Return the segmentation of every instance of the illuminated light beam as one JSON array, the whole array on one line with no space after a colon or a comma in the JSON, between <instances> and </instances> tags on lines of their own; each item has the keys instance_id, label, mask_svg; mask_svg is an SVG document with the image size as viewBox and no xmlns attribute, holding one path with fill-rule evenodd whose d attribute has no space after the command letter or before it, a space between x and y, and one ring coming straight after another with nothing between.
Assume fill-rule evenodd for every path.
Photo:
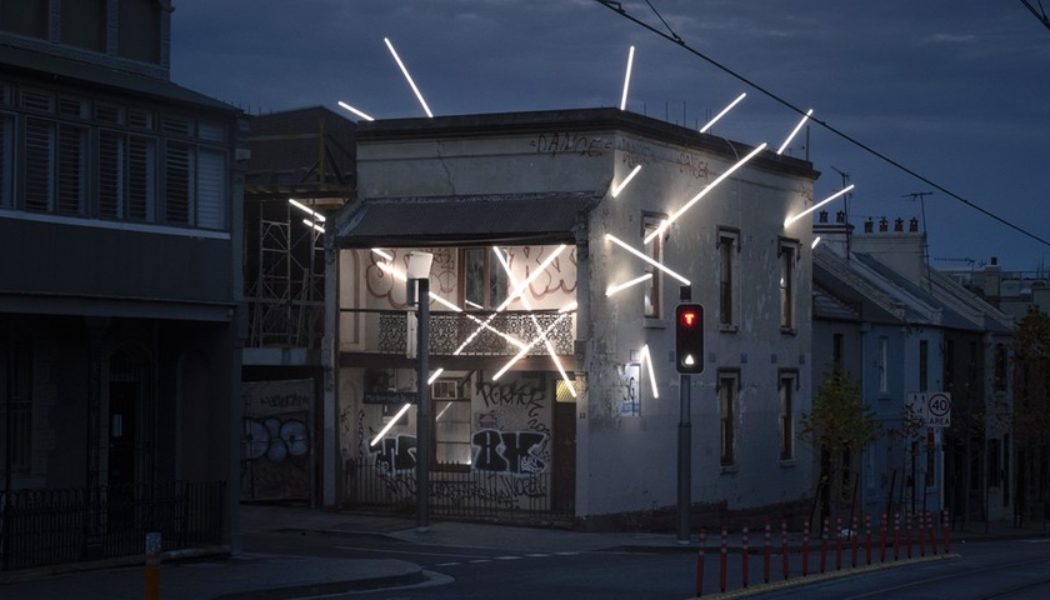
<instances>
[{"instance_id":1,"label":"illuminated light beam","mask_svg":"<svg viewBox=\"0 0 1050 600\"><path fill-rule=\"evenodd\" d=\"M635 166L623 181L620 184L612 186L611 195L615 199L631 181L638 173L642 169L642 165L640 164Z\"/></svg>"},{"instance_id":2,"label":"illuminated light beam","mask_svg":"<svg viewBox=\"0 0 1050 600\"><path fill-rule=\"evenodd\" d=\"M344 109L367 121L376 121L373 117L362 111L342 101L338 101L338 105Z\"/></svg>"},{"instance_id":3,"label":"illuminated light beam","mask_svg":"<svg viewBox=\"0 0 1050 600\"><path fill-rule=\"evenodd\" d=\"M288 199L289 204L314 217L314 219L320 222L325 222L326 218L322 214L303 204L291 198Z\"/></svg>"},{"instance_id":4,"label":"illuminated light beam","mask_svg":"<svg viewBox=\"0 0 1050 600\"><path fill-rule=\"evenodd\" d=\"M644 282L652 278L653 277L652 273L647 273L641 276L622 283L609 286L606 291L606 297L610 297L623 290Z\"/></svg>"},{"instance_id":5,"label":"illuminated light beam","mask_svg":"<svg viewBox=\"0 0 1050 600\"><path fill-rule=\"evenodd\" d=\"M476 303L469 300L464 300L465 304L473 308L479 309L483 309L485 308L481 305Z\"/></svg>"},{"instance_id":6,"label":"illuminated light beam","mask_svg":"<svg viewBox=\"0 0 1050 600\"><path fill-rule=\"evenodd\" d=\"M468 313L464 313L462 309L434 292L430 292L429 297L435 302L444 306L453 312L462 313L468 318L478 324L481 328L486 329L499 336L518 348L523 348L525 343L512 336L501 331L491 326L477 317ZM390 274L396 279L401 282L407 281L407 276L392 265L388 263L377 263L377 266L382 270Z\"/></svg>"},{"instance_id":7,"label":"illuminated light beam","mask_svg":"<svg viewBox=\"0 0 1050 600\"><path fill-rule=\"evenodd\" d=\"M821 238L820 236L816 236L813 241L811 245L811 249L815 249L819 244L821 242Z\"/></svg>"},{"instance_id":8,"label":"illuminated light beam","mask_svg":"<svg viewBox=\"0 0 1050 600\"><path fill-rule=\"evenodd\" d=\"M577 302L573 301L558 309L559 314L563 313L567 313L575 310L578 306Z\"/></svg>"},{"instance_id":9,"label":"illuminated light beam","mask_svg":"<svg viewBox=\"0 0 1050 600\"><path fill-rule=\"evenodd\" d=\"M796 126L784 141L778 149L776 153L777 155L781 155L788 145L798 133L813 113L814 109L809 109Z\"/></svg>"},{"instance_id":10,"label":"illuminated light beam","mask_svg":"<svg viewBox=\"0 0 1050 600\"><path fill-rule=\"evenodd\" d=\"M378 248L372 248L370 251L378 255L382 258L388 261L394 261L394 256Z\"/></svg>"},{"instance_id":11,"label":"illuminated light beam","mask_svg":"<svg viewBox=\"0 0 1050 600\"><path fill-rule=\"evenodd\" d=\"M435 422L439 420L449 409L452 405L453 404L451 401L447 402L445 407L439 412L435 418Z\"/></svg>"},{"instance_id":12,"label":"illuminated light beam","mask_svg":"<svg viewBox=\"0 0 1050 600\"><path fill-rule=\"evenodd\" d=\"M560 254L566 247L565 243L556 248L554 252L543 261L523 282L513 289L511 294L495 309L494 313L485 320L482 326L475 330L452 354L458 356L476 337L480 332L482 328L486 326L500 313L504 310L525 291L532 282L543 273L546 269Z\"/></svg>"},{"instance_id":13,"label":"illuminated light beam","mask_svg":"<svg viewBox=\"0 0 1050 600\"><path fill-rule=\"evenodd\" d=\"M643 346L642 353L642 361L646 364L652 391L654 398L659 398L658 386L657 386L652 359L648 346L647 344Z\"/></svg>"},{"instance_id":14,"label":"illuminated light beam","mask_svg":"<svg viewBox=\"0 0 1050 600\"><path fill-rule=\"evenodd\" d=\"M705 133L718 121L740 102L746 98L747 94L746 92L742 93L713 118L702 127L699 131L701 133Z\"/></svg>"},{"instance_id":15,"label":"illuminated light beam","mask_svg":"<svg viewBox=\"0 0 1050 600\"><path fill-rule=\"evenodd\" d=\"M326 233L323 227L315 222L308 219L303 219L303 223L322 234Z\"/></svg>"},{"instance_id":16,"label":"illuminated light beam","mask_svg":"<svg viewBox=\"0 0 1050 600\"><path fill-rule=\"evenodd\" d=\"M384 41L389 50L424 110L429 118L433 118L433 114L411 76L396 51L393 45L388 38L384 37Z\"/></svg>"},{"instance_id":17,"label":"illuminated light beam","mask_svg":"<svg viewBox=\"0 0 1050 600\"><path fill-rule=\"evenodd\" d=\"M427 382L428 385L432 385L440 376L444 372L444 368L438 368L429 378Z\"/></svg>"},{"instance_id":18,"label":"illuminated light beam","mask_svg":"<svg viewBox=\"0 0 1050 600\"><path fill-rule=\"evenodd\" d=\"M531 350L536 345L542 341L539 336L530 342L526 347L521 350L493 376L492 380L495 381L505 373ZM568 313L563 313L544 330L542 331L542 335L545 335L551 331L564 319L568 317Z\"/></svg>"},{"instance_id":19,"label":"illuminated light beam","mask_svg":"<svg viewBox=\"0 0 1050 600\"><path fill-rule=\"evenodd\" d=\"M620 106L620 110L622 111L626 110L626 107L632 69L635 50L635 46L631 45L629 51L623 88Z\"/></svg>"},{"instance_id":20,"label":"illuminated light beam","mask_svg":"<svg viewBox=\"0 0 1050 600\"><path fill-rule=\"evenodd\" d=\"M395 415L381 430L370 443L370 446L375 446L389 431L400 419L407 412L411 405L410 403L406 403Z\"/></svg>"},{"instance_id":21,"label":"illuminated light beam","mask_svg":"<svg viewBox=\"0 0 1050 600\"><path fill-rule=\"evenodd\" d=\"M572 381L569 377L556 353L554 348L548 337L542 333L542 328L538 320L535 315L526 295L522 295L522 303L528 312L536 331L540 333L548 353L553 362L566 385L572 397L576 399L576 393ZM498 247L493 246L493 249L499 259L501 264L507 275L508 279L512 285L515 285L514 276L507 258Z\"/></svg>"},{"instance_id":22,"label":"illuminated light beam","mask_svg":"<svg viewBox=\"0 0 1050 600\"><path fill-rule=\"evenodd\" d=\"M661 235L668 227L697 202L705 196L726 179L765 149L767 144L763 143L755 148L747 155L719 176L685 204L671 215L668 219L664 220L657 228L644 238L644 243L647 244Z\"/></svg>"},{"instance_id":23,"label":"illuminated light beam","mask_svg":"<svg viewBox=\"0 0 1050 600\"><path fill-rule=\"evenodd\" d=\"M784 227L786 228L803 217L834 200L851 191L855 188L855 184L850 184L850 185L837 192L818 203L785 220Z\"/></svg>"},{"instance_id":24,"label":"illuminated light beam","mask_svg":"<svg viewBox=\"0 0 1050 600\"><path fill-rule=\"evenodd\" d=\"M605 237L633 254L644 261L660 270L679 281L684 285L692 285L688 279L667 267L661 263L656 261L618 238L612 234L607 233Z\"/></svg>"}]
</instances>

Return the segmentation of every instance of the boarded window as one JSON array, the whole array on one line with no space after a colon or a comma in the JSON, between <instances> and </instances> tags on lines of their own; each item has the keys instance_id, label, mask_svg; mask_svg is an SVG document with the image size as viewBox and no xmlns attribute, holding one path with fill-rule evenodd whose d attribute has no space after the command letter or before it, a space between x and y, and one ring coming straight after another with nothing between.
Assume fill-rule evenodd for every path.
<instances>
[{"instance_id":1,"label":"boarded window","mask_svg":"<svg viewBox=\"0 0 1050 600\"><path fill-rule=\"evenodd\" d=\"M61 39L63 43L101 52L105 51L106 27L106 0L76 0L61 2Z\"/></svg>"},{"instance_id":2,"label":"boarded window","mask_svg":"<svg viewBox=\"0 0 1050 600\"><path fill-rule=\"evenodd\" d=\"M736 401L738 386L738 379L736 375L721 373L719 377L720 421L720 465L725 466L735 466L735 425Z\"/></svg>"}]
</instances>

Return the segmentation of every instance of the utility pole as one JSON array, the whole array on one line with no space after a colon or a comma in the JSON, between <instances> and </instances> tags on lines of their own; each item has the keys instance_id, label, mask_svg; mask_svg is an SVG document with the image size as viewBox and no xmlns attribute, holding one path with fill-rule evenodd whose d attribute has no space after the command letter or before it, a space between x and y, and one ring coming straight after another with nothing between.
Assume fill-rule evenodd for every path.
<instances>
[{"instance_id":1,"label":"utility pole","mask_svg":"<svg viewBox=\"0 0 1050 600\"><path fill-rule=\"evenodd\" d=\"M849 227L849 200L852 193L847 193L843 195L843 204L844 220L846 227L846 258L849 262L851 255L851 235ZM845 172L832 165L830 167L840 175L843 189L847 187L849 182L850 176L848 172Z\"/></svg>"},{"instance_id":2,"label":"utility pole","mask_svg":"<svg viewBox=\"0 0 1050 600\"><path fill-rule=\"evenodd\" d=\"M917 199L920 203L922 220L922 256L924 267L927 290L932 289L932 284L930 280L930 271L928 247L928 235L925 206L925 197L931 196L935 193L929 190L925 192L914 192L902 195L902 197L910 197L913 201Z\"/></svg>"}]
</instances>

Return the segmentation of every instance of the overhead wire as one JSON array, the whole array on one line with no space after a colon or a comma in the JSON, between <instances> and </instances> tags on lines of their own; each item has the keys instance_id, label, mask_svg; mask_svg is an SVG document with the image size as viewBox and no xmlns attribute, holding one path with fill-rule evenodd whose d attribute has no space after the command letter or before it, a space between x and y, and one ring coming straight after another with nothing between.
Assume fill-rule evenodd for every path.
<instances>
[{"instance_id":1,"label":"overhead wire","mask_svg":"<svg viewBox=\"0 0 1050 600\"><path fill-rule=\"evenodd\" d=\"M889 156L833 126L823 119L810 117L810 120L826 130L903 172L933 187L948 196L1011 229L1049 247L1050 241L984 208L972 201L939 184ZM787 100L691 46L676 34L668 34L628 13L621 3L608 0L594 0L600 4L627 19L657 35L680 46L690 53L799 115L806 115L804 110Z\"/></svg>"}]
</instances>

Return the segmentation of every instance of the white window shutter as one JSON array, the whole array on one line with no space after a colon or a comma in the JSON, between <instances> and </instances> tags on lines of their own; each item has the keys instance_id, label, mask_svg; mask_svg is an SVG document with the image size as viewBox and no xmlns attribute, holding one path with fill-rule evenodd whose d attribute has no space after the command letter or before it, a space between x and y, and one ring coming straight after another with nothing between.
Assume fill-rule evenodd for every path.
<instances>
[{"instance_id":1,"label":"white window shutter","mask_svg":"<svg viewBox=\"0 0 1050 600\"><path fill-rule=\"evenodd\" d=\"M198 226L210 229L221 229L225 228L226 203L226 182L225 153L220 151L200 149L198 156L197 196L197 206Z\"/></svg>"}]
</instances>

